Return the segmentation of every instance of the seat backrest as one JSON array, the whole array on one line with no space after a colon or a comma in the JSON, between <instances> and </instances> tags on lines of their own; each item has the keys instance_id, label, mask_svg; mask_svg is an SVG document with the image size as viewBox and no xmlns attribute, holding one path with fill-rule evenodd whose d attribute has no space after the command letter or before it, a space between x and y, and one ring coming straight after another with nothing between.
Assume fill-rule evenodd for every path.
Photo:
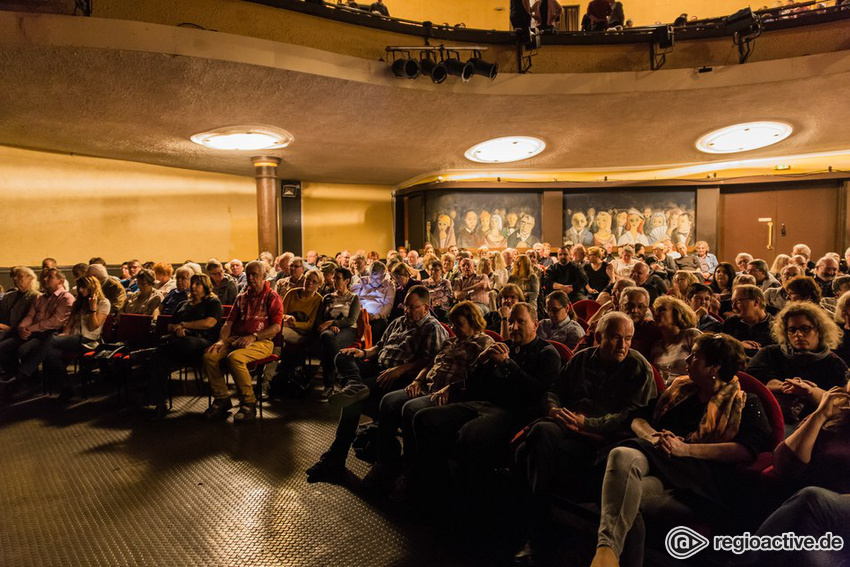
<instances>
[{"instance_id":1,"label":"seat backrest","mask_svg":"<svg viewBox=\"0 0 850 567\"><path fill-rule=\"evenodd\" d=\"M586 333L587 332L589 328L589 324L588 323L585 319L581 317L578 317L575 319L583 329Z\"/></svg>"},{"instance_id":2,"label":"seat backrest","mask_svg":"<svg viewBox=\"0 0 850 567\"><path fill-rule=\"evenodd\" d=\"M598 311L601 305L598 301L587 299L585 300L581 300L572 304L572 308L581 319L588 320Z\"/></svg>"},{"instance_id":3,"label":"seat backrest","mask_svg":"<svg viewBox=\"0 0 850 567\"><path fill-rule=\"evenodd\" d=\"M450 338L455 336L451 328L448 324L441 322L440 323L447 332Z\"/></svg>"},{"instance_id":4,"label":"seat backrest","mask_svg":"<svg viewBox=\"0 0 850 567\"><path fill-rule=\"evenodd\" d=\"M356 327L356 341L360 346L360 348L367 349L371 348L373 345L371 326L369 322L369 315L367 311L361 308Z\"/></svg>"},{"instance_id":5,"label":"seat backrest","mask_svg":"<svg viewBox=\"0 0 850 567\"><path fill-rule=\"evenodd\" d=\"M233 307L232 303L231 305L222 305L222 320L226 320L228 317Z\"/></svg>"},{"instance_id":6,"label":"seat backrest","mask_svg":"<svg viewBox=\"0 0 850 567\"><path fill-rule=\"evenodd\" d=\"M664 380L659 370L655 365L651 365L653 372L654 379L657 389L659 395L666 389L666 385Z\"/></svg>"},{"instance_id":7,"label":"seat backrest","mask_svg":"<svg viewBox=\"0 0 850 567\"><path fill-rule=\"evenodd\" d=\"M559 355L561 359L562 365L566 365L571 359L573 355L572 351L567 346L562 343L556 341L548 340L546 341L555 348Z\"/></svg>"},{"instance_id":8,"label":"seat backrest","mask_svg":"<svg viewBox=\"0 0 850 567\"><path fill-rule=\"evenodd\" d=\"M151 340L152 326L152 319L151 315L122 313L119 317L116 327L115 337L117 341L132 344L146 343Z\"/></svg>"},{"instance_id":9,"label":"seat backrest","mask_svg":"<svg viewBox=\"0 0 850 567\"><path fill-rule=\"evenodd\" d=\"M497 342L503 342L503 339L500 334L488 329L485 329L484 332L487 335Z\"/></svg>"},{"instance_id":10,"label":"seat backrest","mask_svg":"<svg viewBox=\"0 0 850 567\"><path fill-rule=\"evenodd\" d=\"M101 336L102 341L106 343L110 343L115 342L115 328L117 315L109 314L106 318L103 326L103 330Z\"/></svg>"},{"instance_id":11,"label":"seat backrest","mask_svg":"<svg viewBox=\"0 0 850 567\"><path fill-rule=\"evenodd\" d=\"M747 393L757 395L760 399L773 432L772 446L778 446L785 439L785 429L784 418L779 404L774 395L758 379L744 372L738 372L737 375L742 390Z\"/></svg>"}]
</instances>

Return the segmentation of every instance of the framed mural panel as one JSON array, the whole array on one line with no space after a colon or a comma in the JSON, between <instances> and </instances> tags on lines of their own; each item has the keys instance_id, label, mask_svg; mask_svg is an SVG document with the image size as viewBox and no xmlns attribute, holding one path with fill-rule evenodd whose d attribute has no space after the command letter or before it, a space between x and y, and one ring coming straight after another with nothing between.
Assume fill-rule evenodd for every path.
<instances>
[{"instance_id":1,"label":"framed mural panel","mask_svg":"<svg viewBox=\"0 0 850 567\"><path fill-rule=\"evenodd\" d=\"M610 251L618 246L640 244L651 246L659 242L667 242L671 249L679 242L692 249L696 241L695 226L696 190L674 191L599 191L584 193L564 193L564 242L580 243L586 246L600 246Z\"/></svg>"},{"instance_id":2,"label":"framed mural panel","mask_svg":"<svg viewBox=\"0 0 850 567\"><path fill-rule=\"evenodd\" d=\"M452 246L472 250L483 247L493 250L501 250L507 248L527 248L541 241L541 193L498 193L494 192L448 191L443 192L430 192L426 194L425 217L425 228L427 239L440 253L446 251Z\"/></svg>"}]
</instances>

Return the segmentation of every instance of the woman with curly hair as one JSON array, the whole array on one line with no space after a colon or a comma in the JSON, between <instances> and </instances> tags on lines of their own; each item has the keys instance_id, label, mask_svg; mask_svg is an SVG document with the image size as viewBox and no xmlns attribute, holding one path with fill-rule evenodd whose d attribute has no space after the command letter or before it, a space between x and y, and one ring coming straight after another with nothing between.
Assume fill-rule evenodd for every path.
<instances>
[{"instance_id":1,"label":"woman with curly hair","mask_svg":"<svg viewBox=\"0 0 850 567\"><path fill-rule=\"evenodd\" d=\"M687 372L687 365L686 360L691 353L695 341L702 333L696 328L698 320L694 312L686 302L666 295L656 299L653 305L657 327L661 334L661 338L652 348L650 360L659 370L666 383L670 384L676 377L683 375Z\"/></svg>"},{"instance_id":2,"label":"woman with curly hair","mask_svg":"<svg viewBox=\"0 0 850 567\"><path fill-rule=\"evenodd\" d=\"M771 332L776 344L764 347L751 359L747 371L765 384L777 398L783 411L787 433L791 433L801 419L810 414L817 406L826 391L835 386L845 387L847 366L832 350L839 345L843 332L822 308L809 302L790 302L773 320Z\"/></svg>"}]
</instances>

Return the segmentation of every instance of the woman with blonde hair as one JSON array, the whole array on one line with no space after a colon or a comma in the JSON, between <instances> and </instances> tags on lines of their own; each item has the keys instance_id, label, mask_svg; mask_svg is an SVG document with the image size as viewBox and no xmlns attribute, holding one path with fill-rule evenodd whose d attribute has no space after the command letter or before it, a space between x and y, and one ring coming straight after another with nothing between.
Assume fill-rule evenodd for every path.
<instances>
[{"instance_id":1,"label":"woman with blonde hair","mask_svg":"<svg viewBox=\"0 0 850 567\"><path fill-rule=\"evenodd\" d=\"M840 344L843 333L833 319L818 305L802 301L788 303L772 320L771 334L776 344L763 347L750 361L746 371L764 383L781 404L786 425L786 433L790 433L801 419L807 416L817 407L826 391L835 386L845 387L847 365L831 351Z\"/></svg>"},{"instance_id":2,"label":"woman with blonde hair","mask_svg":"<svg viewBox=\"0 0 850 567\"><path fill-rule=\"evenodd\" d=\"M527 302L536 313L537 303L540 287L540 282L538 277L533 270L530 258L526 254L521 254L515 259L508 282L517 285L523 293Z\"/></svg>"},{"instance_id":3,"label":"woman with blonde hair","mask_svg":"<svg viewBox=\"0 0 850 567\"><path fill-rule=\"evenodd\" d=\"M18 325L28 312L32 303L38 296L39 282L33 270L25 266L16 266L11 271L14 284L14 288L4 294L0 302L0 345L6 338L16 340L16 332Z\"/></svg>"},{"instance_id":4,"label":"woman with blonde hair","mask_svg":"<svg viewBox=\"0 0 850 567\"><path fill-rule=\"evenodd\" d=\"M671 285L667 295L685 301L687 297L687 290L690 285L699 281L696 275L692 272L682 270L678 270L673 276Z\"/></svg>"},{"instance_id":5,"label":"woman with blonde hair","mask_svg":"<svg viewBox=\"0 0 850 567\"><path fill-rule=\"evenodd\" d=\"M492 254L492 264L493 272L491 278L492 288L497 291L501 290L507 283L509 278L509 275L503 255L497 251Z\"/></svg>"},{"instance_id":6,"label":"woman with blonde hair","mask_svg":"<svg viewBox=\"0 0 850 567\"><path fill-rule=\"evenodd\" d=\"M687 373L687 364L686 360L691 353L695 341L702 333L696 328L698 320L694 312L687 303L679 299L668 296L659 296L653 304L656 324L661 334L661 338L652 348L650 360L657 367L668 386L676 378Z\"/></svg>"},{"instance_id":7,"label":"woman with blonde hair","mask_svg":"<svg viewBox=\"0 0 850 567\"><path fill-rule=\"evenodd\" d=\"M176 283L172 278L173 272L173 268L171 264L166 262L159 262L153 265L153 270L155 277L154 289L160 292L164 297L167 293L176 288Z\"/></svg>"},{"instance_id":8,"label":"woman with blonde hair","mask_svg":"<svg viewBox=\"0 0 850 567\"><path fill-rule=\"evenodd\" d=\"M65 353L79 353L97 348L100 343L103 327L111 308L109 301L105 298L99 281L93 276L83 276L76 281L77 297L72 307L69 318L61 334L54 336L44 361L44 368L47 375L57 380L61 387L60 400L67 401L72 397L73 392L67 380L66 363L64 357Z\"/></svg>"},{"instance_id":9,"label":"woman with blonde hair","mask_svg":"<svg viewBox=\"0 0 850 567\"><path fill-rule=\"evenodd\" d=\"M791 262L791 257L786 254L780 254L776 256L776 257L772 265L769 270L772 275L778 279L780 279L780 275L783 268Z\"/></svg>"}]
</instances>

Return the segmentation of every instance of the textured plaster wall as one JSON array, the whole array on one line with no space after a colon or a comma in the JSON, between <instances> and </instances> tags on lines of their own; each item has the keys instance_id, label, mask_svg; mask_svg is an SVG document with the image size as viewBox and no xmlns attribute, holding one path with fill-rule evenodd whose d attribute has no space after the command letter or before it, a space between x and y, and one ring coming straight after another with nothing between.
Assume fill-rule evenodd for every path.
<instances>
[{"instance_id":1,"label":"textured plaster wall","mask_svg":"<svg viewBox=\"0 0 850 567\"><path fill-rule=\"evenodd\" d=\"M4 220L0 227L0 265L39 264L43 256L53 256L63 265L85 261L95 255L104 257L111 264L134 258L180 262L186 259L205 260L212 256L230 259L234 257L254 258L257 254L257 233L255 183L252 178L179 169L122 161L37 152L0 146L0 206Z\"/></svg>"},{"instance_id":2,"label":"textured plaster wall","mask_svg":"<svg viewBox=\"0 0 850 567\"><path fill-rule=\"evenodd\" d=\"M302 200L303 240L304 251L313 249L325 254L332 254L343 249L354 251L358 249L375 250L382 255L393 246L393 230L392 187L377 185L357 185L314 183L303 183Z\"/></svg>"}]
</instances>

